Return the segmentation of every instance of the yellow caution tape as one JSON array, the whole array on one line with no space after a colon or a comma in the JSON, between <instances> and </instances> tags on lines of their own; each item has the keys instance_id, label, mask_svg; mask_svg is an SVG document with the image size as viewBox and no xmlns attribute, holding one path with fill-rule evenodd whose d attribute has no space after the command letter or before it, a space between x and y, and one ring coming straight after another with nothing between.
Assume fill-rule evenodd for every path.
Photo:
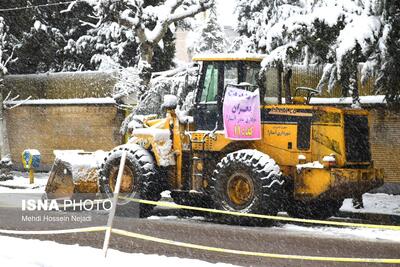
<instances>
[{"instance_id":1,"label":"yellow caution tape","mask_svg":"<svg viewBox=\"0 0 400 267\"><path fill-rule=\"evenodd\" d=\"M79 233L88 232L98 232L105 231L107 227L103 226L97 226L99 227L95 227L79 228L75 229L55 230L42 230L37 231L31 230L26 231L10 230L0 230L0 234L19 235L40 235L61 234Z\"/></svg>"},{"instance_id":2,"label":"yellow caution tape","mask_svg":"<svg viewBox=\"0 0 400 267\"><path fill-rule=\"evenodd\" d=\"M279 216L266 215L228 211L196 207L174 204L176 203L162 202L158 202L146 200L124 197L120 197L118 198L132 201L138 203L172 208L181 209L192 210L213 213L229 215L256 218L273 220L295 222L302 223L315 224L319 224L335 226L355 227L368 228L379 229L400 231L400 226L388 225L381 225L369 224L355 223L332 221L320 220L304 219L287 217Z\"/></svg>"},{"instance_id":3,"label":"yellow caution tape","mask_svg":"<svg viewBox=\"0 0 400 267\"><path fill-rule=\"evenodd\" d=\"M112 229L112 233L114 233L123 236L164 244L188 248L214 252L233 254L247 256L251 256L291 260L302 260L313 261L336 262L342 262L365 263L375 263L396 264L400 264L400 259L384 259L362 258L329 257L315 256L289 255L285 254L281 254L267 253L246 251L229 249L200 245L175 241L171 240L154 237L140 234L117 229Z\"/></svg>"},{"instance_id":4,"label":"yellow caution tape","mask_svg":"<svg viewBox=\"0 0 400 267\"><path fill-rule=\"evenodd\" d=\"M229 249L194 244L176 241L154 237L118 229L112 229L111 232L119 235L133 238L170 245L187 248L196 249L213 252L232 254L247 256L252 256L270 258L292 260L320 261L329 262L343 262L366 263L400 264L400 259L385 259L363 258L330 257L316 256L291 255L287 254L282 254L257 252ZM100 226L98 227L92 227L72 229L60 230L28 231L8 230L0 230L0 234L19 235L38 235L63 234L89 232L101 232L106 230L107 226Z\"/></svg>"}]
</instances>

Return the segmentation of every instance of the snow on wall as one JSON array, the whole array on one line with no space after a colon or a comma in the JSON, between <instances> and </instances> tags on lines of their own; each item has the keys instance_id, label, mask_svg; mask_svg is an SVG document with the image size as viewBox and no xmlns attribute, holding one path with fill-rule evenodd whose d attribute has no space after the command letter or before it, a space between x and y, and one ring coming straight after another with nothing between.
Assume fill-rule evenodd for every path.
<instances>
[{"instance_id":1,"label":"snow on wall","mask_svg":"<svg viewBox=\"0 0 400 267\"><path fill-rule=\"evenodd\" d=\"M76 105L97 104L105 104L114 105L117 103L116 102L113 98L109 97L107 98L86 98L64 99L41 99L29 100L11 101L7 101L3 103L7 106L22 105L20 104L27 105Z\"/></svg>"},{"instance_id":2,"label":"snow on wall","mask_svg":"<svg viewBox=\"0 0 400 267\"><path fill-rule=\"evenodd\" d=\"M351 105L353 100L352 97L334 98L323 98L313 97L315 98L311 98L310 103L315 105L318 104L323 104L342 105ZM378 95L374 96L362 96L360 97L360 101L361 105L386 104L385 96L381 95Z\"/></svg>"}]
</instances>

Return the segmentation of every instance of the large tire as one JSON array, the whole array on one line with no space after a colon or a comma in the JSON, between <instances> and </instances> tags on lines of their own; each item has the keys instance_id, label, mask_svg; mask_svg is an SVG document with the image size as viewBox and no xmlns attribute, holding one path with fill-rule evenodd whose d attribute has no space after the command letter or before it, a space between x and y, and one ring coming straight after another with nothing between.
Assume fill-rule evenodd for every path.
<instances>
[{"instance_id":1,"label":"large tire","mask_svg":"<svg viewBox=\"0 0 400 267\"><path fill-rule=\"evenodd\" d=\"M106 158L105 158L100 170L100 191L111 197L113 192L123 151L127 151L127 156L120 190L121 194L130 197L154 201L160 200L163 189L163 183L159 179L158 172L152 155L146 149L134 144L118 146L110 152ZM119 201L117 212L118 215L128 216L149 217L151 210L155 207L152 205L139 204L128 201Z\"/></svg>"},{"instance_id":2,"label":"large tire","mask_svg":"<svg viewBox=\"0 0 400 267\"><path fill-rule=\"evenodd\" d=\"M285 195L284 188L284 180L279 167L269 156L256 150L240 150L229 154L219 162L209 182L209 189L216 208L221 210L245 213L251 213L269 215L276 215L281 207L282 201ZM218 218L224 218L224 222L246 225L258 225L267 223L270 221L240 216L229 216L223 215Z\"/></svg>"},{"instance_id":3,"label":"large tire","mask_svg":"<svg viewBox=\"0 0 400 267\"><path fill-rule=\"evenodd\" d=\"M343 200L313 200L308 202L298 201L293 201L287 208L287 212L289 216L294 217L308 219L315 219L324 220L336 215L343 204Z\"/></svg>"}]
</instances>

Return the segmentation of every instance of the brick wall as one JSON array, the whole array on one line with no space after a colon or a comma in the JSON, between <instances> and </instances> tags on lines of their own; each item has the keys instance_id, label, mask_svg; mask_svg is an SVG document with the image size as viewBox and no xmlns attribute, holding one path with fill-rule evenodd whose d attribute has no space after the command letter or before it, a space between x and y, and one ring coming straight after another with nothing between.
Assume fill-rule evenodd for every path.
<instances>
[{"instance_id":1,"label":"brick wall","mask_svg":"<svg viewBox=\"0 0 400 267\"><path fill-rule=\"evenodd\" d=\"M27 105L25 106L20 106L14 109L6 111L5 115L7 123L7 131L9 139L10 149L12 159L16 166L21 168L21 154L23 150L28 148L37 149L42 153L42 166L43 170L49 170L54 160L53 150L72 149L76 149L89 151L104 150L108 150L122 143L122 138L119 131L123 116L114 105Z\"/></svg>"},{"instance_id":2,"label":"brick wall","mask_svg":"<svg viewBox=\"0 0 400 267\"><path fill-rule=\"evenodd\" d=\"M385 172L385 182L392 183L400 183L400 113L389 111L384 108L375 108L370 110L370 135L372 156L375 163L378 168L384 168Z\"/></svg>"}]
</instances>

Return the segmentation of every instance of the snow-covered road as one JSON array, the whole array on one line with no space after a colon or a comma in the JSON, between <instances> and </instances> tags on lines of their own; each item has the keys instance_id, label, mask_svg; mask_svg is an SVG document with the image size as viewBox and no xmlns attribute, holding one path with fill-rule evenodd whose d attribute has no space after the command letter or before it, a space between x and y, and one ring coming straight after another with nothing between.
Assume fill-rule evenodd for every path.
<instances>
[{"instance_id":1,"label":"snow-covered road","mask_svg":"<svg viewBox=\"0 0 400 267\"><path fill-rule=\"evenodd\" d=\"M198 260L192 259L185 259L174 257L169 257L157 255L149 255L134 253L126 253L110 249L105 259L102 250L89 247L85 247L77 245L65 245L50 241L30 240L16 238L10 237L0 236L0 265L10 267L66 267L77 266L75 267L86 266L106 267L115 266L126 266L128 263L132 266L207 266L225 267L234 265L220 263L218 264L213 264Z\"/></svg>"}]
</instances>

